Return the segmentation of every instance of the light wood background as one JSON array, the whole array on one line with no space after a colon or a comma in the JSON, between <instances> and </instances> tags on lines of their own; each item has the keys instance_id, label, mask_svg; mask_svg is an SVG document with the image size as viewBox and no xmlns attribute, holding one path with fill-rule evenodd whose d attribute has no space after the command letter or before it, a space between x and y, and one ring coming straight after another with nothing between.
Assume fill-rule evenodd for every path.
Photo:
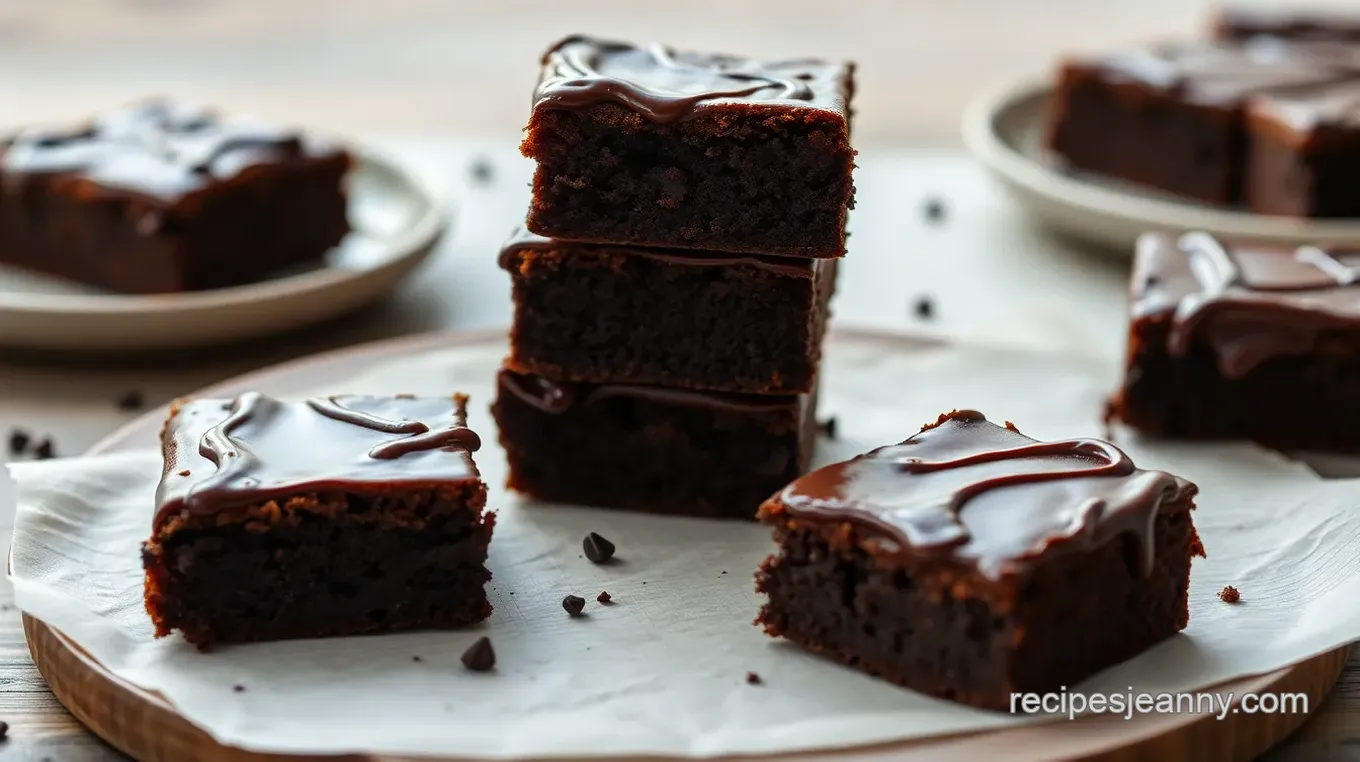
<instances>
[{"instance_id":1,"label":"light wood background","mask_svg":"<svg viewBox=\"0 0 1360 762\"><path fill-rule=\"evenodd\" d=\"M895 226L856 232L837 308L838 321L884 326L925 327L945 333L1119 352L1125 263L1101 258L1033 229L957 147L958 115L979 89L1023 74L1044 72L1057 53L1196 32L1210 4L1188 0L606 0L477 0L0 0L0 126L69 118L152 93L180 95L292 122L320 125L372 139L453 188L465 202L454 233L426 269L390 301L330 326L241 348L132 357L74 357L0 351L0 440L13 425L54 436L62 454L79 453L130 416L112 402L127 389L141 390L151 405L231 375L312 351L431 328L479 328L507 322L506 282L490 260L506 224L524 204L523 167L513 156L540 50L555 37L576 31L775 56L820 55L853 58L861 67L856 140L864 150L859 216ZM77 725L45 688L28 655L8 585L0 585L0 718L11 726L0 760L71 762L117 759L118 755ZM1353 658L1329 702L1294 737L1268 755L1268 760L1360 760L1360 659ZM488 190L468 184L470 158L490 155L504 168ZM947 224L926 225L917 210L928 195L948 200ZM0 537L13 525L13 485L0 473ZM920 293L933 297L936 315L924 324L910 307Z\"/></svg>"}]
</instances>

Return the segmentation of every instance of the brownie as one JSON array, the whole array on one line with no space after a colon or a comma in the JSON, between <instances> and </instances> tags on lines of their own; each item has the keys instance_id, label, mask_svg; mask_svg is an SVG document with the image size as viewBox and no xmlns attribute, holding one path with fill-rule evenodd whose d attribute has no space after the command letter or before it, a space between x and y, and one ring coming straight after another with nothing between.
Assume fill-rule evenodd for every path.
<instances>
[{"instance_id":1,"label":"brownie","mask_svg":"<svg viewBox=\"0 0 1360 762\"><path fill-rule=\"evenodd\" d=\"M1253 98L1247 109L1247 128L1249 147L1249 171L1245 191L1247 204L1256 213L1311 217L1360 217L1360 138L1360 80L1287 90Z\"/></svg>"},{"instance_id":2,"label":"brownie","mask_svg":"<svg viewBox=\"0 0 1360 762\"><path fill-rule=\"evenodd\" d=\"M1196 486L1171 474L1137 469L1124 452L1105 442L1089 439L1037 442L1010 425L998 426L974 411L954 411L903 442L819 470L797 480L762 505L759 519L773 527L778 548L757 573L757 590L769 596L756 621L768 632L846 665L930 695L990 709L1009 710L1012 692L1056 692L1136 655L1185 628L1188 620L1187 595L1191 557L1204 554L1191 519Z\"/></svg>"},{"instance_id":3,"label":"brownie","mask_svg":"<svg viewBox=\"0 0 1360 762\"><path fill-rule=\"evenodd\" d=\"M628 510L707 517L753 519L760 502L807 468L816 436L815 392L796 395L749 395L695 391L640 385L564 383L502 369L492 410L509 466L508 487L538 500Z\"/></svg>"},{"instance_id":4,"label":"brownie","mask_svg":"<svg viewBox=\"0 0 1360 762\"><path fill-rule=\"evenodd\" d=\"M488 617L491 609L483 588L490 577L485 564L495 516L484 512L486 490L470 454L481 446L477 435L465 426L465 397L441 398L343 396L286 403L253 392L234 399L199 399L176 402L162 434L165 462L151 537L143 546L146 606L160 638L176 630L201 649L219 643L333 636L472 624Z\"/></svg>"},{"instance_id":5,"label":"brownie","mask_svg":"<svg viewBox=\"0 0 1360 762\"><path fill-rule=\"evenodd\" d=\"M661 45L639 46L575 36L562 41L546 52L522 153L538 161L527 227L536 234L566 240L806 257L838 257L845 252L845 223L853 197L852 172L855 153L849 142L854 65L813 60L763 61L724 55L673 51Z\"/></svg>"},{"instance_id":6,"label":"brownie","mask_svg":"<svg viewBox=\"0 0 1360 762\"><path fill-rule=\"evenodd\" d=\"M1286 39L1360 42L1360 13L1338 9L1308 8L1270 8L1238 6L1224 8L1216 15L1211 26L1211 32L1217 39L1242 40L1259 36L1266 36Z\"/></svg>"},{"instance_id":7,"label":"brownie","mask_svg":"<svg viewBox=\"0 0 1360 762\"><path fill-rule=\"evenodd\" d=\"M1245 110L1249 97L1281 88L1346 79L1360 71L1360 48L1329 43L1287 44L1269 38L1242 43L1186 43L1146 48L1094 58L1069 60L1060 68L1049 117L1047 145L1068 168L1095 172L1206 203L1225 205L1241 202L1246 159Z\"/></svg>"},{"instance_id":8,"label":"brownie","mask_svg":"<svg viewBox=\"0 0 1360 762\"><path fill-rule=\"evenodd\" d=\"M837 259L786 258L566 242L543 238L521 230L505 245L499 262L512 276L515 308L509 368L561 380L637 384L751 393L793 394L812 390L816 380L829 301L834 289Z\"/></svg>"},{"instance_id":9,"label":"brownie","mask_svg":"<svg viewBox=\"0 0 1360 762\"><path fill-rule=\"evenodd\" d=\"M1243 438L1285 450L1360 451L1360 431L1353 423L1360 414L1360 282L1360 249L1276 246L1220 240L1203 232L1176 236L1147 233L1138 242L1131 286L1130 334L1123 385L1111 402L1113 418L1147 434L1172 438Z\"/></svg>"},{"instance_id":10,"label":"brownie","mask_svg":"<svg viewBox=\"0 0 1360 762\"><path fill-rule=\"evenodd\" d=\"M349 231L344 179L352 161L344 150L290 131L252 121L224 119L215 112L170 101L152 101L106 113L82 125L61 129L28 129L0 142L0 264L14 265L117 292L151 294L221 288L256 282L276 272L320 261Z\"/></svg>"}]
</instances>

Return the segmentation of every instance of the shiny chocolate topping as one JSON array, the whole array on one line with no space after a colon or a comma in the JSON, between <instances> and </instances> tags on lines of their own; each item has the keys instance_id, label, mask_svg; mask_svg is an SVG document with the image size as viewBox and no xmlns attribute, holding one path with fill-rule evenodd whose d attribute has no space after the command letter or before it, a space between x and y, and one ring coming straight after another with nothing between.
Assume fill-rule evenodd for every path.
<instances>
[{"instance_id":1,"label":"shiny chocolate topping","mask_svg":"<svg viewBox=\"0 0 1360 762\"><path fill-rule=\"evenodd\" d=\"M1170 314L1171 326L1166 347L1173 356L1184 356L1193 344L1202 343L1215 353L1220 374L1229 379L1242 378L1265 361L1279 357L1329 353L1332 333L1339 330L1360 331L1360 251L1306 246L1294 248L1224 241L1198 231L1177 237L1163 234L1146 234L1138 242L1132 285L1132 310L1135 321Z\"/></svg>"},{"instance_id":2,"label":"shiny chocolate topping","mask_svg":"<svg viewBox=\"0 0 1360 762\"><path fill-rule=\"evenodd\" d=\"M1039 443L1009 425L998 426L974 410L951 412L907 440L813 472L793 482L775 498L791 517L821 521L852 521L870 528L891 541L890 552L909 557L944 557L972 566L993 579L1026 572L1037 559L1065 550L1094 548L1124 533L1137 539L1141 552L1141 574L1150 573L1154 558L1153 526L1162 504L1194 495L1196 486L1171 474L1137 469L1125 453L1108 443L1091 438Z\"/></svg>"},{"instance_id":3,"label":"shiny chocolate topping","mask_svg":"<svg viewBox=\"0 0 1360 762\"><path fill-rule=\"evenodd\" d=\"M657 43L642 46L572 35L553 46L544 56L542 74L534 95L535 108L576 108L607 102L619 104L659 123L681 119L712 103L742 103L750 105L784 104L844 113L850 66L809 59L769 62L724 55L674 51Z\"/></svg>"},{"instance_id":4,"label":"shiny chocolate topping","mask_svg":"<svg viewBox=\"0 0 1360 762\"><path fill-rule=\"evenodd\" d=\"M111 111L78 128L65 130L31 128L0 144L0 173L8 187L23 183L29 175L73 174L106 191L112 189L170 202L223 179L231 178L250 166L314 153L315 147L306 146L298 134L265 124L244 120L225 121L213 111L170 101L156 100Z\"/></svg>"},{"instance_id":5,"label":"shiny chocolate topping","mask_svg":"<svg viewBox=\"0 0 1360 762\"><path fill-rule=\"evenodd\" d=\"M478 436L466 427L465 398L441 398L344 396L285 403L252 391L233 400L203 399L188 401L178 408L162 435L166 469L157 492L156 528L178 515L203 515L300 493L320 491L377 492L395 486L442 485L479 477L470 455L481 447Z\"/></svg>"},{"instance_id":6,"label":"shiny chocolate topping","mask_svg":"<svg viewBox=\"0 0 1360 762\"><path fill-rule=\"evenodd\" d=\"M618 255L643 258L670 264L700 267L748 266L782 276L807 278L813 276L818 267L825 266L824 260L770 256L721 254L696 250L661 249L638 246L565 242L535 235L522 226L517 228L502 248L499 257L499 267L513 273L517 269L521 253L561 250L565 247L603 255Z\"/></svg>"},{"instance_id":7,"label":"shiny chocolate topping","mask_svg":"<svg viewBox=\"0 0 1360 762\"><path fill-rule=\"evenodd\" d=\"M642 385L556 382L537 375L502 369L498 375L501 390L546 413L556 415L564 413L579 405L588 405L614 398L630 398L683 407L746 415L755 415L786 410L806 404L810 395L764 395L721 393Z\"/></svg>"}]
</instances>

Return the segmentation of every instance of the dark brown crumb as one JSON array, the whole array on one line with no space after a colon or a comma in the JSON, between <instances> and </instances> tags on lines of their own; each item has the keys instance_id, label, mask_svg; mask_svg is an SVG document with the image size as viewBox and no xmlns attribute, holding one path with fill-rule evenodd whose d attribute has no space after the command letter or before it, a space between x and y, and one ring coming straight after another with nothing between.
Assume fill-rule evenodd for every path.
<instances>
[{"instance_id":1,"label":"dark brown crumb","mask_svg":"<svg viewBox=\"0 0 1360 762\"><path fill-rule=\"evenodd\" d=\"M479 672L490 671L495 665L496 658L494 650L488 637L483 636L476 641L462 654L461 661L468 670Z\"/></svg>"},{"instance_id":2,"label":"dark brown crumb","mask_svg":"<svg viewBox=\"0 0 1360 762\"><path fill-rule=\"evenodd\" d=\"M602 604L610 604L612 601L612 596L606 591L602 591L597 597L597 601Z\"/></svg>"},{"instance_id":3,"label":"dark brown crumb","mask_svg":"<svg viewBox=\"0 0 1360 762\"><path fill-rule=\"evenodd\" d=\"M246 689L245 685L237 684L233 686L233 691L239 693L244 692Z\"/></svg>"},{"instance_id":4,"label":"dark brown crumb","mask_svg":"<svg viewBox=\"0 0 1360 762\"><path fill-rule=\"evenodd\" d=\"M826 438L832 440L836 440L837 428L837 419L834 415L818 423L821 434Z\"/></svg>"},{"instance_id":5,"label":"dark brown crumb","mask_svg":"<svg viewBox=\"0 0 1360 762\"><path fill-rule=\"evenodd\" d=\"M31 442L31 438L29 434L23 430L15 428L10 431L8 442L8 450L11 455L18 455L24 453Z\"/></svg>"},{"instance_id":6,"label":"dark brown crumb","mask_svg":"<svg viewBox=\"0 0 1360 762\"><path fill-rule=\"evenodd\" d=\"M725 570L721 570L721 575L725 575L729 573Z\"/></svg>"},{"instance_id":7,"label":"dark brown crumb","mask_svg":"<svg viewBox=\"0 0 1360 762\"><path fill-rule=\"evenodd\" d=\"M927 198L923 206L923 213L928 223L936 223L944 221L946 216L947 208L945 201L941 198L933 196Z\"/></svg>"},{"instance_id":8,"label":"dark brown crumb","mask_svg":"<svg viewBox=\"0 0 1360 762\"><path fill-rule=\"evenodd\" d=\"M0 741L4 741L7 740L9 727L8 723L0 720Z\"/></svg>"},{"instance_id":9,"label":"dark brown crumb","mask_svg":"<svg viewBox=\"0 0 1360 762\"><path fill-rule=\"evenodd\" d=\"M583 548L585 556L594 563L598 564L607 562L613 557L616 549L613 543L595 532L590 532L583 540Z\"/></svg>"},{"instance_id":10,"label":"dark brown crumb","mask_svg":"<svg viewBox=\"0 0 1360 762\"><path fill-rule=\"evenodd\" d=\"M116 403L119 409L127 411L131 411L140 410L144 404L144 399L143 394L139 391L131 390L124 393L117 399Z\"/></svg>"},{"instance_id":11,"label":"dark brown crumb","mask_svg":"<svg viewBox=\"0 0 1360 762\"><path fill-rule=\"evenodd\" d=\"M573 595L567 595L562 601L562 606L567 613L573 617L581 615L585 604L585 600L579 596Z\"/></svg>"},{"instance_id":12,"label":"dark brown crumb","mask_svg":"<svg viewBox=\"0 0 1360 762\"><path fill-rule=\"evenodd\" d=\"M55 446L52 439L49 437L42 440L33 450L34 457L40 460L56 458Z\"/></svg>"},{"instance_id":13,"label":"dark brown crumb","mask_svg":"<svg viewBox=\"0 0 1360 762\"><path fill-rule=\"evenodd\" d=\"M934 309L933 300L928 296L923 295L917 298L914 307L914 313L918 319L927 320L933 318Z\"/></svg>"},{"instance_id":14,"label":"dark brown crumb","mask_svg":"<svg viewBox=\"0 0 1360 762\"><path fill-rule=\"evenodd\" d=\"M178 476L184 476L186 477L190 475L191 471L188 469L183 469L178 472Z\"/></svg>"},{"instance_id":15,"label":"dark brown crumb","mask_svg":"<svg viewBox=\"0 0 1360 762\"><path fill-rule=\"evenodd\" d=\"M753 685L757 685L762 683L762 679L757 673L753 672L746 672L746 683Z\"/></svg>"},{"instance_id":16,"label":"dark brown crumb","mask_svg":"<svg viewBox=\"0 0 1360 762\"><path fill-rule=\"evenodd\" d=\"M418 655L416 655L412 657L412 661L415 662L422 662L422 658Z\"/></svg>"},{"instance_id":17,"label":"dark brown crumb","mask_svg":"<svg viewBox=\"0 0 1360 762\"><path fill-rule=\"evenodd\" d=\"M1113 423L1117 420L1118 414L1118 407L1115 398L1111 397L1105 400L1102 415L1102 436L1107 440L1112 440L1114 435Z\"/></svg>"},{"instance_id":18,"label":"dark brown crumb","mask_svg":"<svg viewBox=\"0 0 1360 762\"><path fill-rule=\"evenodd\" d=\"M1224 602L1232 604L1238 603L1240 600L1240 592L1233 586L1229 585L1224 587L1219 594L1220 599Z\"/></svg>"},{"instance_id":19,"label":"dark brown crumb","mask_svg":"<svg viewBox=\"0 0 1360 762\"><path fill-rule=\"evenodd\" d=\"M471 173L474 181L480 184L486 184L490 182L494 174L494 167L490 160L485 157L478 157L473 160L471 167Z\"/></svg>"}]
</instances>

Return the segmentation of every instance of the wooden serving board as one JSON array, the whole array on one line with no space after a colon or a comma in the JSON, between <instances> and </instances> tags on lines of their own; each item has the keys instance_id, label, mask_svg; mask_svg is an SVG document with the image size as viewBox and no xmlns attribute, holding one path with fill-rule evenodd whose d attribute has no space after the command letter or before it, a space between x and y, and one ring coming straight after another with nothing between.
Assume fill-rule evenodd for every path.
<instances>
[{"instance_id":1,"label":"wooden serving board","mask_svg":"<svg viewBox=\"0 0 1360 762\"><path fill-rule=\"evenodd\" d=\"M1307 718L1307 714L1244 714L1237 703L1221 721L1211 714L1141 714L1127 720L1111 715L1088 716L1074 721L1059 720L989 732L781 756L806 762L962 762L980 759L1011 761L1098 760L1105 762L1155 758L1161 762L1225 762L1252 759L1293 732ZM78 719L107 742L136 759L151 762L419 762L419 758L378 755L302 756L252 752L222 745L176 712L163 698L116 677L63 633L25 614L24 631L34 661L55 696ZM240 377L197 393L221 397L260 387L279 394L312 386L317 378L346 376L382 358L504 338L503 329L489 332L423 335L319 355ZM1219 685L1215 690L1239 696L1249 693L1301 693L1307 695L1309 711L1317 711L1334 686L1346 661L1348 648L1341 648L1271 673ZM156 409L93 446L90 455L127 448L157 429L166 411ZM854 333L892 342L902 349L934 342L904 336ZM718 762L762 757L728 758Z\"/></svg>"}]
</instances>

